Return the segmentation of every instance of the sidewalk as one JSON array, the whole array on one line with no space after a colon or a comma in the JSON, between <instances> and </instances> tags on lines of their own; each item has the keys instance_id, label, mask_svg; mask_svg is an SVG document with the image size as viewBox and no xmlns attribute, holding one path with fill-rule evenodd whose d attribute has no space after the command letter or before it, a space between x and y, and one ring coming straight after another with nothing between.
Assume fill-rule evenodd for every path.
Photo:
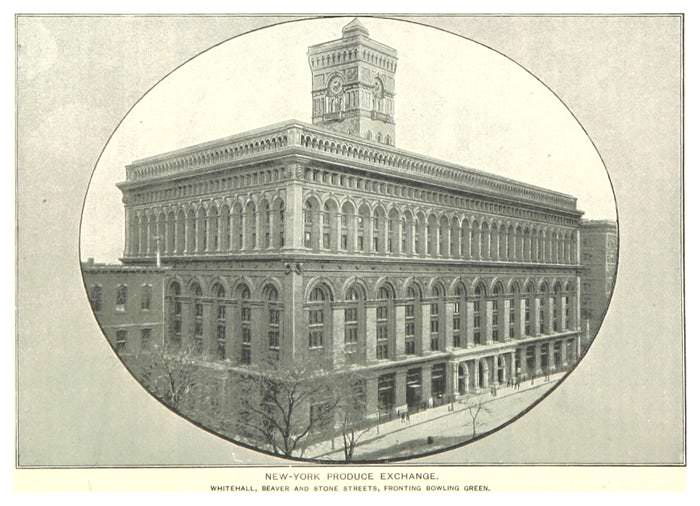
<instances>
[{"instance_id":1,"label":"sidewalk","mask_svg":"<svg viewBox=\"0 0 700 506\"><path fill-rule=\"evenodd\" d=\"M469 395L453 404L454 410L450 411L451 403L409 415L411 420L403 421L399 418L372 427L364 432L354 451L354 460L377 459L406 456L446 447L468 441L472 436L472 419L467 413L467 405L481 402L485 408L478 418L478 433L483 433L509 420L534 402L565 375L565 371L550 375L548 382L542 377L534 379L534 384L529 380L522 382L519 390L506 386L500 387L495 397L488 391L475 395ZM330 439L308 447L305 456L309 458L336 460L344 460L342 435L334 438L334 449ZM432 446L428 444L428 436L433 438Z\"/></svg>"}]
</instances>

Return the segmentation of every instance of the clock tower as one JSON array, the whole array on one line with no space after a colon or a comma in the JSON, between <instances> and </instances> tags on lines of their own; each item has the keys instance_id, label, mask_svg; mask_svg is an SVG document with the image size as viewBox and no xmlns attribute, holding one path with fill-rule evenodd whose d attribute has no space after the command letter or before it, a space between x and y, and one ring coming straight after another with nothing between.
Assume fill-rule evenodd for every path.
<instances>
[{"instance_id":1,"label":"clock tower","mask_svg":"<svg viewBox=\"0 0 700 506\"><path fill-rule=\"evenodd\" d=\"M371 39L368 31L357 18L342 28L342 38L311 46L308 50L308 58L312 76L312 123L335 131L390 145L395 145L394 101L397 54L395 49Z\"/></svg>"}]
</instances>

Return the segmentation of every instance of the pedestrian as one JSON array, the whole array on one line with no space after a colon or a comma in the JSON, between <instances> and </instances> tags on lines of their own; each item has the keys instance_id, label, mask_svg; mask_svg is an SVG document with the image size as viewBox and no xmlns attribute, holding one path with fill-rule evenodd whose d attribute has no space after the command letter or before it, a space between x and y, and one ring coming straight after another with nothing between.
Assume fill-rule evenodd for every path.
<instances>
[{"instance_id":1,"label":"pedestrian","mask_svg":"<svg viewBox=\"0 0 700 506\"><path fill-rule=\"evenodd\" d=\"M406 422L409 423L410 423L410 411L407 410L406 413Z\"/></svg>"},{"instance_id":2,"label":"pedestrian","mask_svg":"<svg viewBox=\"0 0 700 506\"><path fill-rule=\"evenodd\" d=\"M401 422L402 424L406 422L405 421L406 416L405 412L401 412Z\"/></svg>"}]
</instances>

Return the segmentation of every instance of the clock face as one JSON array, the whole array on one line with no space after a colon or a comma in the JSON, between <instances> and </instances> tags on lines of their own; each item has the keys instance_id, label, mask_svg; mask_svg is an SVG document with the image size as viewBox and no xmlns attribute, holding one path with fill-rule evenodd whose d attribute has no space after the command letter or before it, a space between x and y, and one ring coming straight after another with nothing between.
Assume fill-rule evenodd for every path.
<instances>
[{"instance_id":1,"label":"clock face","mask_svg":"<svg viewBox=\"0 0 700 506\"><path fill-rule=\"evenodd\" d=\"M333 95L337 95L341 92L343 87L343 83L340 77L339 76L335 76L329 81L329 85L328 87L329 93Z\"/></svg>"},{"instance_id":2,"label":"clock face","mask_svg":"<svg viewBox=\"0 0 700 506\"><path fill-rule=\"evenodd\" d=\"M384 87L382 82L380 78L376 77L374 82L373 91L374 95L378 98L382 98L383 96Z\"/></svg>"}]
</instances>

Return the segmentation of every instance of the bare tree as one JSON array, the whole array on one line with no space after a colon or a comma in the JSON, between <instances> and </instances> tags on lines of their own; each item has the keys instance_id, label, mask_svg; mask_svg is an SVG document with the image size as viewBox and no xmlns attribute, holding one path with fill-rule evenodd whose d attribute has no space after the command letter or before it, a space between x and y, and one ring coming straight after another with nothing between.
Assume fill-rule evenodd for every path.
<instances>
[{"instance_id":1,"label":"bare tree","mask_svg":"<svg viewBox=\"0 0 700 506\"><path fill-rule=\"evenodd\" d=\"M482 398L478 398L467 401L467 406L466 411L471 419L472 429L472 438L475 438L477 434L477 430L481 423L479 420L480 415L491 412Z\"/></svg>"},{"instance_id":2,"label":"bare tree","mask_svg":"<svg viewBox=\"0 0 700 506\"><path fill-rule=\"evenodd\" d=\"M336 412L340 421L339 428L342 434L343 442L344 458L346 462L352 461L355 450L362 437L371 429L372 425L366 423L366 398L364 378L356 374L346 373L336 375L332 380L335 386L333 390L337 399Z\"/></svg>"},{"instance_id":3,"label":"bare tree","mask_svg":"<svg viewBox=\"0 0 700 506\"><path fill-rule=\"evenodd\" d=\"M236 422L240 432L266 444L273 453L288 456L303 456L307 439L314 432L332 429L335 411L340 401L340 397L334 394L334 382L318 361L302 360L281 368L274 362L264 362L259 366L252 366L237 379L234 404L238 413Z\"/></svg>"},{"instance_id":4,"label":"bare tree","mask_svg":"<svg viewBox=\"0 0 700 506\"><path fill-rule=\"evenodd\" d=\"M202 379L201 368L197 363L195 354L192 348L184 347L175 351L170 351L163 347L157 346L152 349L142 353L127 361L131 369L147 389L171 408L181 411L194 401L197 393L201 394L204 383Z\"/></svg>"}]
</instances>

